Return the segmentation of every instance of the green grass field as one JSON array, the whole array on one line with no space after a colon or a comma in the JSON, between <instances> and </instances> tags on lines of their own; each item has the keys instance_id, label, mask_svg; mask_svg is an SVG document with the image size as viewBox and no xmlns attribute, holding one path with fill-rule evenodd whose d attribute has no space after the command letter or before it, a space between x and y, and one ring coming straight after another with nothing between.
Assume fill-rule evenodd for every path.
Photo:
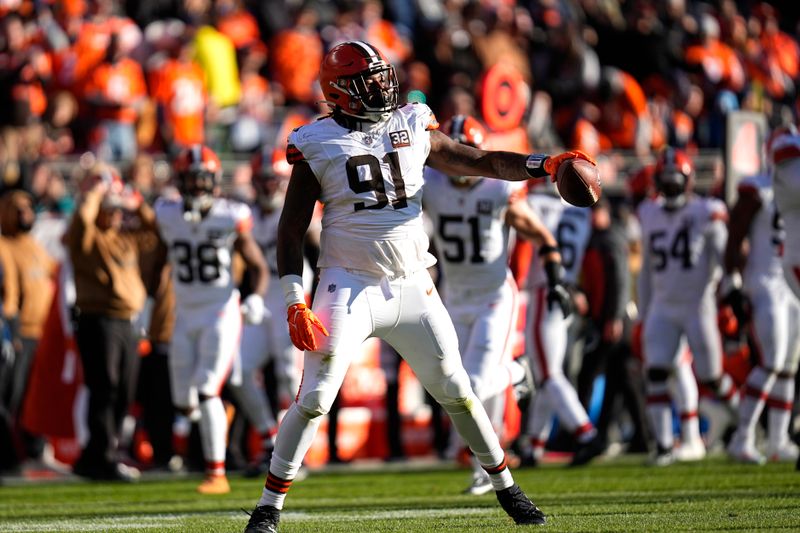
<instances>
[{"instance_id":1,"label":"green grass field","mask_svg":"<svg viewBox=\"0 0 800 533\"><path fill-rule=\"evenodd\" d=\"M623 457L576 470L557 465L515 471L515 479L548 516L546 529L556 531L756 531L779 530L800 531L800 475L791 464L770 464L764 467L735 464L721 457L693 464L680 464L661 469L642 466L643 457ZM281 532L486 532L519 531L500 509L493 495L467 496L459 494L468 482L469 472L444 466L424 467L399 464L359 472L353 468L315 472L292 488L282 517ZM0 485L0 531L195 532L241 532L248 518L241 508L251 510L261 492L261 481L232 476L232 494L217 497L199 496L194 489L200 478L148 479L133 485L73 482Z\"/></svg>"}]
</instances>

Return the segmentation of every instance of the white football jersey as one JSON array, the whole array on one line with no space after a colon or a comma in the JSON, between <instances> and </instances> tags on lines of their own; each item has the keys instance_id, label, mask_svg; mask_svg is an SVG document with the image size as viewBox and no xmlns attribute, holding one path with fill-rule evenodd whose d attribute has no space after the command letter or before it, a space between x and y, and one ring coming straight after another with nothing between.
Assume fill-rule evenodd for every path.
<instances>
[{"instance_id":1,"label":"white football jersey","mask_svg":"<svg viewBox=\"0 0 800 533\"><path fill-rule=\"evenodd\" d=\"M784 254L786 263L790 265L800 264L800 135L782 135L776 139L771 147L774 159L774 168L773 173L775 201L786 228L786 239L784 245Z\"/></svg>"},{"instance_id":2,"label":"white football jersey","mask_svg":"<svg viewBox=\"0 0 800 533\"><path fill-rule=\"evenodd\" d=\"M428 238L423 228L422 203L423 167L430 151L430 130L439 126L431 110L425 104L408 104L392 113L390 119L374 125L369 132L347 130L329 117L301 127L290 133L287 151L295 161L306 160L320 183L323 212L321 239L321 252L318 262L319 267L341 267L369 272L391 278L407 275L434 264L435 260L428 252Z\"/></svg>"},{"instance_id":3,"label":"white football jersey","mask_svg":"<svg viewBox=\"0 0 800 533\"><path fill-rule=\"evenodd\" d=\"M662 198L644 200L638 210L642 236L643 270L641 276L649 276L649 301L661 303L696 303L713 288L721 272L721 259L727 236L727 209L719 199L691 196L685 205L675 210L666 209Z\"/></svg>"},{"instance_id":4,"label":"white football jersey","mask_svg":"<svg viewBox=\"0 0 800 533\"><path fill-rule=\"evenodd\" d=\"M235 288L231 273L231 259L235 241L240 233L253 227L250 208L245 204L227 199L215 198L208 214L197 223L189 222L184 219L184 208L182 199L170 200L162 197L157 200L154 207L161 237L167 245L177 303L180 308L227 302Z\"/></svg>"},{"instance_id":5,"label":"white football jersey","mask_svg":"<svg viewBox=\"0 0 800 533\"><path fill-rule=\"evenodd\" d=\"M493 179L481 179L470 187L455 187L445 174L428 167L425 172L424 208L430 217L434 226L434 240L447 287L479 287L489 289L498 288L505 283L508 272L508 249L509 229L505 222L505 213L510 202L516 199L524 199L522 184Z\"/></svg>"},{"instance_id":6,"label":"white football jersey","mask_svg":"<svg viewBox=\"0 0 800 533\"><path fill-rule=\"evenodd\" d=\"M549 194L536 193L528 195L527 199L531 208L557 240L564 270L563 281L569 284L577 284L581 269L583 258L592 232L591 217L591 210L587 208L579 208L566 203L560 197ZM529 275L529 286L533 288L546 283L546 274L539 260L535 257Z\"/></svg>"},{"instance_id":7,"label":"white football jersey","mask_svg":"<svg viewBox=\"0 0 800 533\"><path fill-rule=\"evenodd\" d=\"M743 274L745 286L753 288L766 281L783 278L783 270L781 264L780 253L782 249L785 233L782 220L776 208L771 176L767 175L759 175L743 179L738 186L739 194L756 194L760 198L761 207L751 223L748 234L749 250L747 262Z\"/></svg>"}]
</instances>

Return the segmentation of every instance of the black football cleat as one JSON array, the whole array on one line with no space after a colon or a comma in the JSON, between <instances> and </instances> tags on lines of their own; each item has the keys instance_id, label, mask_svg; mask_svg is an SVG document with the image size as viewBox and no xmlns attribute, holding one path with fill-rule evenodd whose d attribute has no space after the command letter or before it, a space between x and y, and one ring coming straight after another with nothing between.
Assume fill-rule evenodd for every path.
<instances>
[{"instance_id":1,"label":"black football cleat","mask_svg":"<svg viewBox=\"0 0 800 533\"><path fill-rule=\"evenodd\" d=\"M250 515L250 518L244 533L276 533L280 519L280 511L272 506L264 505L262 506L257 506Z\"/></svg>"},{"instance_id":2,"label":"black football cleat","mask_svg":"<svg viewBox=\"0 0 800 533\"><path fill-rule=\"evenodd\" d=\"M578 444L578 445L571 461L570 466L581 466L589 463L593 459L605 453L607 446L606 440L596 435L593 439L585 443Z\"/></svg>"},{"instance_id":3,"label":"black football cleat","mask_svg":"<svg viewBox=\"0 0 800 533\"><path fill-rule=\"evenodd\" d=\"M545 515L536 506L525 494L517 484L515 484L509 488L497 491L497 498L501 506L505 511L514 521L517 525L542 525L546 523Z\"/></svg>"}]
</instances>

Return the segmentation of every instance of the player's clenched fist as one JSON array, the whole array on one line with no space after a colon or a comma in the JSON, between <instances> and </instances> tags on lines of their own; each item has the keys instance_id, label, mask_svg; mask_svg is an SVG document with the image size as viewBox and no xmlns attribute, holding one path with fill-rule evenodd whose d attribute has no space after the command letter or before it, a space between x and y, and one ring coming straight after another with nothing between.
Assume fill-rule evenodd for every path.
<instances>
[{"instance_id":1,"label":"player's clenched fist","mask_svg":"<svg viewBox=\"0 0 800 533\"><path fill-rule=\"evenodd\" d=\"M287 319L289 327L290 337L293 343L298 349L314 351L319 347L314 334L313 328L316 328L324 335L328 337L329 333L313 312L305 304L299 303L289 306Z\"/></svg>"},{"instance_id":2,"label":"player's clenched fist","mask_svg":"<svg viewBox=\"0 0 800 533\"><path fill-rule=\"evenodd\" d=\"M556 155L550 156L544 160L543 165L544 170L551 176L551 179L555 180L555 177L558 171L558 167L565 161L569 159L582 159L587 161L596 166L596 161L590 156L579 150L572 150Z\"/></svg>"}]
</instances>

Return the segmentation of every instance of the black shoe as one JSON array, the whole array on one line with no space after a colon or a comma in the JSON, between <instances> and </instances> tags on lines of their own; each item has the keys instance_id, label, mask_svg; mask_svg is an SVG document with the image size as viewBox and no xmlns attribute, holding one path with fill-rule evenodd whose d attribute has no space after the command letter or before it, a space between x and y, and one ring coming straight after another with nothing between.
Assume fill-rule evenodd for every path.
<instances>
[{"instance_id":1,"label":"black shoe","mask_svg":"<svg viewBox=\"0 0 800 533\"><path fill-rule=\"evenodd\" d=\"M519 456L520 460L519 467L526 468L535 468L539 466L539 461L535 454L531 448L523 449Z\"/></svg>"},{"instance_id":2,"label":"black shoe","mask_svg":"<svg viewBox=\"0 0 800 533\"><path fill-rule=\"evenodd\" d=\"M581 466L586 464L596 457L603 454L607 448L607 444L605 440L598 436L585 443L579 443L573 456L570 466Z\"/></svg>"},{"instance_id":3,"label":"black shoe","mask_svg":"<svg viewBox=\"0 0 800 533\"><path fill-rule=\"evenodd\" d=\"M257 506L250 515L250 518L244 533L276 533L280 519L280 511L272 506L263 505L265 506Z\"/></svg>"},{"instance_id":4,"label":"black shoe","mask_svg":"<svg viewBox=\"0 0 800 533\"><path fill-rule=\"evenodd\" d=\"M546 521L545 516L525 494L517 484L515 484L509 488L497 491L497 498L501 506L509 516L513 519L516 524L543 525Z\"/></svg>"}]
</instances>

